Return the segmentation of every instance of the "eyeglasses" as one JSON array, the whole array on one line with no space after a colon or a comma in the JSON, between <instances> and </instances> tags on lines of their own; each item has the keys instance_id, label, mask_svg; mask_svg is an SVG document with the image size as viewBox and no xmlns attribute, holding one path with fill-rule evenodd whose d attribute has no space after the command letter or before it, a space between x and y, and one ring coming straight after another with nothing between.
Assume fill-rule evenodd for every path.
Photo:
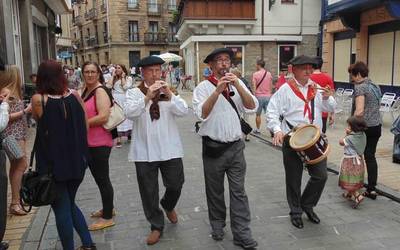
<instances>
[{"instance_id":1,"label":"eyeglasses","mask_svg":"<svg viewBox=\"0 0 400 250\"><path fill-rule=\"evenodd\" d=\"M83 73L86 75L95 75L99 72L95 71L84 71Z\"/></svg>"},{"instance_id":2,"label":"eyeglasses","mask_svg":"<svg viewBox=\"0 0 400 250\"><path fill-rule=\"evenodd\" d=\"M222 63L229 64L231 63L231 60L229 59L217 59L215 62L219 64L224 64Z\"/></svg>"}]
</instances>

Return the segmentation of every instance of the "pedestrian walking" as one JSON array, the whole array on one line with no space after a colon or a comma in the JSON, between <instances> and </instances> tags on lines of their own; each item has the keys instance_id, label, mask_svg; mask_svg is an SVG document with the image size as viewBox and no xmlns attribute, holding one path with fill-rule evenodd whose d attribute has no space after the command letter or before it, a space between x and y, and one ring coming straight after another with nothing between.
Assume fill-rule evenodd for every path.
<instances>
[{"instance_id":1,"label":"pedestrian walking","mask_svg":"<svg viewBox=\"0 0 400 250\"><path fill-rule=\"evenodd\" d=\"M265 114L268 104L268 103L272 94L272 87L273 89L272 81L272 77L271 73L264 68L265 64L264 60L260 59L256 61L256 67L257 71L253 74L252 81L253 91L258 101L259 105L256 114L256 129L253 131L256 133L260 133L261 119L261 115L264 110Z\"/></svg>"},{"instance_id":2,"label":"pedestrian walking","mask_svg":"<svg viewBox=\"0 0 400 250\"><path fill-rule=\"evenodd\" d=\"M100 191L102 203L102 209L91 213L91 217L99 219L88 227L91 231L104 229L115 225L113 218L115 214L113 199L114 199L114 192L109 173L109 159L113 143L112 134L102 126L108 121L110 113L111 101L106 89L103 85L104 79L100 68L97 63L91 62L86 62L82 67L85 87L82 95L85 105L85 109L88 117L89 129L87 137L89 149L89 167L91 172Z\"/></svg>"},{"instance_id":3,"label":"pedestrian walking","mask_svg":"<svg viewBox=\"0 0 400 250\"><path fill-rule=\"evenodd\" d=\"M307 216L312 223L319 224L320 220L313 209L317 205L325 185L327 178L327 160L325 159L318 163L305 165L311 178L310 178L302 194L301 187L304 163L296 151L289 145L290 135L292 129L305 124L315 124L320 130L322 127L322 112L333 112L336 105L331 89L316 90L318 86L309 79L309 76L312 72L312 65L316 63L313 58L302 55L291 59L290 64L292 65L293 77L280 87L278 91L272 96L267 109L267 127L274 133L273 142L276 145L282 145L283 159L286 181L286 191L287 199L290 209L290 218L293 225L298 228L303 228L302 213L305 212Z\"/></svg>"},{"instance_id":4,"label":"pedestrian walking","mask_svg":"<svg viewBox=\"0 0 400 250\"><path fill-rule=\"evenodd\" d=\"M321 71L323 63L323 61L321 57L315 57L316 63L313 67L313 72L310 77L311 80L316 83L321 87L325 88L325 87L329 86L330 89L333 90L335 89L334 83L332 79L328 74ZM326 134L327 124L332 125L334 122L334 112L330 113L324 112L322 114L322 132Z\"/></svg>"},{"instance_id":5,"label":"pedestrian walking","mask_svg":"<svg viewBox=\"0 0 400 250\"><path fill-rule=\"evenodd\" d=\"M125 107L126 93L127 90L133 87L133 80L131 76L128 76L127 70L125 66L121 64L117 64L114 72L112 76L106 86L111 89L114 100L122 107ZM132 121L126 118L125 121L117 126L118 136L116 139L116 147L119 148L123 145L121 141L122 136L130 137L132 128Z\"/></svg>"},{"instance_id":6,"label":"pedestrian walking","mask_svg":"<svg viewBox=\"0 0 400 250\"><path fill-rule=\"evenodd\" d=\"M362 117L351 116L347 121L346 136L342 139L339 140L340 145L344 147L344 155L341 162L339 178L339 186L344 190L343 197L354 201L353 208L357 208L359 204L364 200L364 196L358 192L364 185L364 175L365 167L363 154L366 146L366 137L365 132L367 125Z\"/></svg>"},{"instance_id":7,"label":"pedestrian walking","mask_svg":"<svg viewBox=\"0 0 400 250\"><path fill-rule=\"evenodd\" d=\"M374 200L377 198L376 188L378 176L378 166L375 154L377 145L381 134L382 120L380 114L380 102L382 95L379 87L372 82L368 77L369 70L366 64L362 62L357 62L349 67L349 71L351 79L354 84L354 90L352 110L352 115L359 117L363 117L367 125L365 133L367 137L367 142L364 154L368 176L368 181L367 188L363 195Z\"/></svg>"},{"instance_id":8,"label":"pedestrian walking","mask_svg":"<svg viewBox=\"0 0 400 250\"><path fill-rule=\"evenodd\" d=\"M10 143L9 147L18 147L22 153L22 157L15 158L15 156L11 155L11 152L7 151L9 154L7 155L10 161L10 167L9 176L11 187L11 203L9 209L10 214L19 216L27 214L22 209L20 203L20 196L19 192L21 187L21 182L23 174L27 168L26 151L27 125L26 114L31 112L31 106L24 107L21 77L19 68L15 65L9 65L3 73L3 78L0 84L0 89L7 88L11 91L9 99L10 113L9 121L7 126L2 133L3 140L8 138L6 143ZM16 140L16 144L12 142Z\"/></svg>"},{"instance_id":9,"label":"pedestrian walking","mask_svg":"<svg viewBox=\"0 0 400 250\"><path fill-rule=\"evenodd\" d=\"M165 213L171 223L176 224L178 220L177 214L175 208L180 196L184 178L183 164L182 160L183 154L183 149L175 119L184 116L188 113L188 106L182 98L173 94L166 82L161 81L161 65L165 62L160 57L149 56L141 59L137 67L142 67L142 73L144 80L136 87L127 91L126 98L125 113L127 118L133 120L133 135L135 142L131 144L129 156L129 160L135 162L137 178L144 212L147 219L151 225L151 232L148 236L146 242L149 245L157 244L162 234L164 227L164 217L163 213L159 207L159 201ZM159 196L158 173L160 170L164 185L166 188L163 198L159 200Z\"/></svg>"},{"instance_id":10,"label":"pedestrian walking","mask_svg":"<svg viewBox=\"0 0 400 250\"><path fill-rule=\"evenodd\" d=\"M75 202L76 193L84 177L87 166L88 154L87 140L85 139L87 134L87 122L85 113L83 103L77 92L72 90L68 89L68 84L61 67L58 62L49 60L41 63L38 70L37 93L32 97L33 109L33 116L37 121L37 135L35 145L36 168L39 174L47 174L49 170L49 163L51 163L52 171L58 196L51 206L55 216L57 230L62 246L64 250L71 250L75 249L74 244L73 229L75 229L81 240L83 246L78 249L85 250L95 250L96 247L88 230L86 221L81 211Z\"/></svg>"},{"instance_id":11,"label":"pedestrian walking","mask_svg":"<svg viewBox=\"0 0 400 250\"><path fill-rule=\"evenodd\" d=\"M209 64L213 74L196 87L193 93L193 104L195 113L202 122L198 134L202 136L203 153L202 154L205 180L205 185L209 218L212 231L212 238L217 241L223 240L226 223L226 207L224 197L224 176L227 175L229 184L231 229L234 243L246 249L255 248L258 244L252 237L250 226L250 210L244 185L246 169L246 162L244 156L245 143L241 140L242 132L237 110L241 113L245 110L255 111L258 105L257 99L253 96L242 81L238 79L236 75L229 73L233 56L232 50L228 48L218 48L209 54L203 62Z\"/></svg>"},{"instance_id":12,"label":"pedestrian walking","mask_svg":"<svg viewBox=\"0 0 400 250\"><path fill-rule=\"evenodd\" d=\"M0 152L0 250L4 250L8 248L8 243L2 241L5 233L7 218L7 199L8 179L6 169L6 156L4 150L1 149ZM10 90L6 88L0 89L0 102L1 100L0 109L0 132L4 130L8 123L9 119L9 115L8 110L9 110L8 99L10 95ZM3 81L5 66L0 56L0 82Z\"/></svg>"}]
</instances>

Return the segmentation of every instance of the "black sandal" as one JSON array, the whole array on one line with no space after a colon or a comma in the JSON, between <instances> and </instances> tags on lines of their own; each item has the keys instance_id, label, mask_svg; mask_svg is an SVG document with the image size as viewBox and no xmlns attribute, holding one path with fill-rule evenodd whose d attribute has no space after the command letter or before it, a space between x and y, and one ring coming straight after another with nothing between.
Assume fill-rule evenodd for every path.
<instances>
[{"instance_id":1,"label":"black sandal","mask_svg":"<svg viewBox=\"0 0 400 250\"><path fill-rule=\"evenodd\" d=\"M372 190L373 191L367 191L369 190L365 191L362 195L365 197L367 197L373 200L376 200L377 196L377 195L376 191Z\"/></svg>"}]
</instances>

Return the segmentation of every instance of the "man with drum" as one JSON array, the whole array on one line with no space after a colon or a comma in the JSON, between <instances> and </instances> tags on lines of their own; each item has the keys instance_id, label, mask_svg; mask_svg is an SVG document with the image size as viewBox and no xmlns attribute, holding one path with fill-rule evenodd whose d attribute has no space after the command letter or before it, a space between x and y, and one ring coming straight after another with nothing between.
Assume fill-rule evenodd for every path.
<instances>
[{"instance_id":1,"label":"man with drum","mask_svg":"<svg viewBox=\"0 0 400 250\"><path fill-rule=\"evenodd\" d=\"M329 87L325 88L321 88L309 79L313 71L312 65L315 65L315 59L307 56L302 55L294 58L289 62L293 67L293 78L289 79L271 98L267 109L267 126L274 134L273 143L276 145L282 145L283 158L286 180L286 189L287 199L290 209L290 215L292 224L298 228L303 228L302 213L305 212L308 218L312 223L319 224L320 220L313 209L317 204L324 188L327 177L327 162L326 158L318 163L312 164L305 164L294 149L290 146L289 141L291 133L297 127L307 124L315 124L320 131L322 127L322 112L334 112L336 103L332 95L332 91ZM307 168L310 178L302 195L301 192L301 185L303 166Z\"/></svg>"}]
</instances>

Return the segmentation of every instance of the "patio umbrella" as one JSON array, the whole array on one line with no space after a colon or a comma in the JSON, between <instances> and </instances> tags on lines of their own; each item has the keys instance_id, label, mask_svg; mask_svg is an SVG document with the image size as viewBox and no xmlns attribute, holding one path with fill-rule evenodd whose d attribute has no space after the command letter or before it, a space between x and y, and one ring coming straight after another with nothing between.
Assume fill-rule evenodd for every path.
<instances>
[{"instance_id":1,"label":"patio umbrella","mask_svg":"<svg viewBox=\"0 0 400 250\"><path fill-rule=\"evenodd\" d=\"M157 56L163 59L166 63L175 62L182 60L182 57L178 55L171 53L167 53L169 52L158 55Z\"/></svg>"}]
</instances>

